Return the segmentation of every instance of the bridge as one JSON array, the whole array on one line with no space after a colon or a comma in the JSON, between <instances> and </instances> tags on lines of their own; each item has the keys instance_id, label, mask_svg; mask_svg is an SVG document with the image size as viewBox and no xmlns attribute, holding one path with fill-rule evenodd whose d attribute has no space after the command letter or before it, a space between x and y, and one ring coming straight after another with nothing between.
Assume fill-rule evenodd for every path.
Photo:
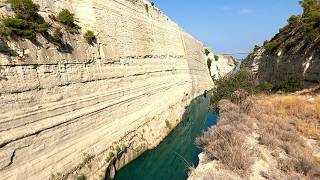
<instances>
[{"instance_id":1,"label":"bridge","mask_svg":"<svg viewBox=\"0 0 320 180\"><path fill-rule=\"evenodd\" d=\"M253 52L236 52L234 53L221 53L221 55L228 56L241 55L248 55Z\"/></svg>"}]
</instances>

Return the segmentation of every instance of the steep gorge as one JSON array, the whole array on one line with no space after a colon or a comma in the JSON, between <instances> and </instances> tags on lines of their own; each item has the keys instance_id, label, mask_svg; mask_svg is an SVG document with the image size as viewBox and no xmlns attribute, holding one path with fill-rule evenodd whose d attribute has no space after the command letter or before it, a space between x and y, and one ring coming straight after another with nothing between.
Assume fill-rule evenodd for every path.
<instances>
[{"instance_id":1,"label":"steep gorge","mask_svg":"<svg viewBox=\"0 0 320 180\"><path fill-rule=\"evenodd\" d=\"M60 0L54 1L34 0L41 8L40 14L50 22L49 16L57 14L64 7L75 13L77 23L83 30L92 29L97 33L97 44L89 45L81 35L67 34L64 38L68 48L64 51L59 51L42 36L37 36L37 44L27 40L17 39L7 42L8 46L16 52L17 56L0 55L0 169L1 179L42 179L55 178L72 179L82 174L91 179L103 179L107 171L107 177L113 177L115 169L119 169L148 149L155 148L180 121L186 106L196 97L213 86L207 66L202 44L187 33L160 11L145 0ZM2 6L1 13L6 12Z\"/></svg>"}]
</instances>

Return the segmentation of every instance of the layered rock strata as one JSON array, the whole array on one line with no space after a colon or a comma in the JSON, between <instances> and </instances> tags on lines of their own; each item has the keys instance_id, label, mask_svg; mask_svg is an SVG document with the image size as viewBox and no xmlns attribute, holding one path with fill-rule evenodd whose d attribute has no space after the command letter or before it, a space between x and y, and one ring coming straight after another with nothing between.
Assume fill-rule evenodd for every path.
<instances>
[{"instance_id":1,"label":"layered rock strata","mask_svg":"<svg viewBox=\"0 0 320 180\"><path fill-rule=\"evenodd\" d=\"M146 150L156 147L180 121L186 107L194 97L198 96L213 86L207 66L202 44L183 30L159 10L145 0L58 0L54 1L36 0L41 8L40 15L55 26L61 26L48 17L55 15L64 7L75 14L77 24L82 27L81 33L74 35L64 32L64 48L58 49L41 35L37 35L37 42L20 39L11 40L6 43L16 53L9 55L0 53L0 169L1 179L73 179L82 174L91 179L103 179L107 171L107 177L112 177L116 171ZM97 43L93 45L88 44L81 34L89 28L97 34ZM5 13L4 8L0 12Z\"/></svg>"}]
</instances>

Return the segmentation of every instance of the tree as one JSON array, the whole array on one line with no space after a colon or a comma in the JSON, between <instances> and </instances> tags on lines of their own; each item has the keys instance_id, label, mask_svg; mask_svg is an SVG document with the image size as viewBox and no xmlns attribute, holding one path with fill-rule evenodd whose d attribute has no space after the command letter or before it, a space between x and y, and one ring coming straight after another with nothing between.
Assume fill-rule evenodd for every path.
<instances>
[{"instance_id":1,"label":"tree","mask_svg":"<svg viewBox=\"0 0 320 180\"><path fill-rule=\"evenodd\" d=\"M11 3L13 7L13 11L15 12L16 16L16 18L29 20L34 19L36 19L38 11L39 11L39 5L33 3L32 0L8 0L5 2L10 3Z\"/></svg>"},{"instance_id":2,"label":"tree","mask_svg":"<svg viewBox=\"0 0 320 180\"><path fill-rule=\"evenodd\" d=\"M72 14L69 10L65 9L62 9L59 13L57 17L56 18L58 21L68 26L73 26L74 24L74 14Z\"/></svg>"}]
</instances>

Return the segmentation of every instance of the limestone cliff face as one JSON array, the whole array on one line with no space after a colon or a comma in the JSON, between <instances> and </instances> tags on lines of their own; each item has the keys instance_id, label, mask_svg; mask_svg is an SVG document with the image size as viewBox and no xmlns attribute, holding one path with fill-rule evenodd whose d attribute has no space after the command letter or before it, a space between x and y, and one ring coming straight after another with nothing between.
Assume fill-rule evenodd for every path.
<instances>
[{"instance_id":1,"label":"limestone cliff face","mask_svg":"<svg viewBox=\"0 0 320 180\"><path fill-rule=\"evenodd\" d=\"M288 24L283 28L269 41L265 41L264 45L261 47L256 46L252 54L249 55L243 64L251 68L253 72L257 74L257 79L261 82L265 81L270 82L283 81L289 78L288 77L297 75L303 77L306 82L320 82L320 36L319 34L311 40L303 26L302 20L293 22L289 18ZM314 27L314 32L320 32L318 27Z\"/></svg>"},{"instance_id":2,"label":"limestone cliff face","mask_svg":"<svg viewBox=\"0 0 320 180\"><path fill-rule=\"evenodd\" d=\"M287 53L283 54L282 50L279 50L277 55L267 53L264 48L262 48L253 53L257 55L254 57L249 57L249 61L247 63L253 72L257 74L257 77L260 82L267 81L269 82L282 81L293 75L299 75L303 76L305 81L310 82L320 82L320 53L318 49L310 53L293 54Z\"/></svg>"},{"instance_id":3,"label":"limestone cliff face","mask_svg":"<svg viewBox=\"0 0 320 180\"><path fill-rule=\"evenodd\" d=\"M220 79L218 78L224 77L228 75L233 72L233 71L236 67L236 60L231 56L217 55L215 56L219 58L216 61L213 57L212 62L210 68L210 72L211 76L215 78L216 79Z\"/></svg>"},{"instance_id":4,"label":"limestone cliff face","mask_svg":"<svg viewBox=\"0 0 320 180\"><path fill-rule=\"evenodd\" d=\"M27 40L17 40L8 42L8 46L16 52L16 56L0 55L0 169L1 179L42 179L57 178L72 179L82 174L91 179L102 179L108 171L107 177L112 177L117 170L146 150L153 148L180 122L184 109L193 98L200 95L213 86L207 66L202 44L185 32L180 27L147 1L139 0L54 0L36 0L41 7L40 14L49 21L48 16L57 14L64 7L75 13L77 24L82 27L82 34L87 28L96 31L98 43L90 46L81 35L72 35L65 33L66 48L60 51L41 36L37 37L38 43L33 43Z\"/></svg>"}]
</instances>

